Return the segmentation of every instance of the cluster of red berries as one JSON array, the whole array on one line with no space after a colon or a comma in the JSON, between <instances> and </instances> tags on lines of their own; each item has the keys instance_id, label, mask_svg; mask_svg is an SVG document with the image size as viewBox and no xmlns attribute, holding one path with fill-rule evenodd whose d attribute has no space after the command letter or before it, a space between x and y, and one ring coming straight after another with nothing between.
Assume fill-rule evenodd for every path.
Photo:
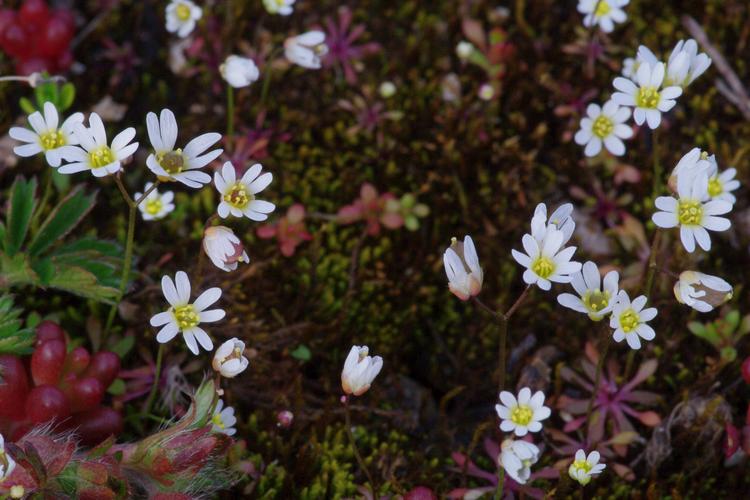
<instances>
[{"instance_id":1,"label":"cluster of red berries","mask_svg":"<svg viewBox=\"0 0 750 500\"><path fill-rule=\"evenodd\" d=\"M100 406L106 390L112 384L120 370L120 359L114 352L100 351L92 355L83 347L77 347L68 351L65 331L52 321L43 321L36 329L36 346L30 358L7 355L0 356L0 430L14 440L19 438L35 425L53 422L59 430L73 429L79 436L83 444L95 444L122 430L122 416L112 408Z\"/></svg>"},{"instance_id":2,"label":"cluster of red berries","mask_svg":"<svg viewBox=\"0 0 750 500\"><path fill-rule=\"evenodd\" d=\"M50 10L45 0L25 0L17 11L8 8L0 9L0 48L16 60L16 73L26 75L36 72L46 71L50 73L57 73L67 70L73 61L70 46L75 30L74 18L70 11L61 9Z\"/></svg>"}]
</instances>

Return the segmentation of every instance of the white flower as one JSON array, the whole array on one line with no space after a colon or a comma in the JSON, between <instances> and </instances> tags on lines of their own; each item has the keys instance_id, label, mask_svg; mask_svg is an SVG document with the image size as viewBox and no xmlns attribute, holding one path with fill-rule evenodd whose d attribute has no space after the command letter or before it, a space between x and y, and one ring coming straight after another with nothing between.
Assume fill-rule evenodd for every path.
<instances>
[{"instance_id":1,"label":"white flower","mask_svg":"<svg viewBox=\"0 0 750 500\"><path fill-rule=\"evenodd\" d=\"M354 345L351 349L346 359L341 375L342 388L345 394L357 396L361 395L367 391L370 387L372 382L382 369L383 361L380 356L369 357L368 353L369 351L367 346L358 346Z\"/></svg>"},{"instance_id":2,"label":"white flower","mask_svg":"<svg viewBox=\"0 0 750 500\"><path fill-rule=\"evenodd\" d=\"M236 338L233 338L223 343L216 351L212 363L212 368L226 378L233 378L237 375L242 372L248 367L249 363L248 359L244 357L245 343Z\"/></svg>"},{"instance_id":3,"label":"white flower","mask_svg":"<svg viewBox=\"0 0 750 500\"><path fill-rule=\"evenodd\" d=\"M224 403L222 399L219 399L213 414L212 421L212 430L215 432L224 434L230 436L234 435L236 431L235 425L237 421L234 408L230 406L224 407Z\"/></svg>"},{"instance_id":4,"label":"white flower","mask_svg":"<svg viewBox=\"0 0 750 500\"><path fill-rule=\"evenodd\" d=\"M215 266L227 272L236 270L240 262L245 263L249 263L249 258L240 240L229 227L221 226L210 226L204 231L203 245L203 249Z\"/></svg>"},{"instance_id":5,"label":"white flower","mask_svg":"<svg viewBox=\"0 0 750 500\"><path fill-rule=\"evenodd\" d=\"M608 272L603 281L603 288L599 270L594 262L589 261L583 264L582 272L578 272L572 276L571 284L580 297L567 293L560 294L557 299L560 304L576 311L588 314L592 320L598 321L604 318L614 307L618 293L619 272L615 271Z\"/></svg>"},{"instance_id":6,"label":"white flower","mask_svg":"<svg viewBox=\"0 0 750 500\"><path fill-rule=\"evenodd\" d=\"M709 312L715 308L723 304L732 298L733 292L732 286L724 280L718 277L694 271L687 270L681 273L678 280L674 286L674 294L679 303L685 304L700 312Z\"/></svg>"},{"instance_id":7,"label":"white flower","mask_svg":"<svg viewBox=\"0 0 750 500\"><path fill-rule=\"evenodd\" d=\"M379 94L385 99L387 99L394 96L397 90L396 86L393 82L389 81L384 81L379 87Z\"/></svg>"},{"instance_id":8,"label":"white flower","mask_svg":"<svg viewBox=\"0 0 750 500\"><path fill-rule=\"evenodd\" d=\"M599 462L600 458L599 452L593 450L587 457L585 452L583 449L579 449L575 454L575 458L569 467L568 472L570 477L584 486L590 482L592 476L600 474L605 469L606 465Z\"/></svg>"},{"instance_id":9,"label":"white flower","mask_svg":"<svg viewBox=\"0 0 750 500\"><path fill-rule=\"evenodd\" d=\"M695 40L691 39L686 41L680 40L674 48L669 58L667 65L667 72L665 80L665 86L676 85L684 88L689 85L709 68L712 62L708 55L704 53L698 54L698 46Z\"/></svg>"},{"instance_id":10,"label":"white flower","mask_svg":"<svg viewBox=\"0 0 750 500\"><path fill-rule=\"evenodd\" d=\"M735 179L737 171L733 167L719 173L718 164L713 154L707 158L708 164L707 172L708 178L708 187L707 189L709 197L713 200L721 200L733 204L736 202L736 198L731 192L740 187L740 182Z\"/></svg>"},{"instance_id":11,"label":"white flower","mask_svg":"<svg viewBox=\"0 0 750 500\"><path fill-rule=\"evenodd\" d=\"M221 170L214 173L214 184L221 197L217 212L221 218L226 218L231 214L236 217L245 216L254 221L263 221L267 219L267 215L275 210L275 205L271 202L256 199L256 195L265 189L271 182L273 178L272 174L268 172L261 175L262 165L255 164L247 170L241 179L237 180L234 167L230 162L226 162Z\"/></svg>"},{"instance_id":12,"label":"white flower","mask_svg":"<svg viewBox=\"0 0 750 500\"><path fill-rule=\"evenodd\" d=\"M217 287L211 288L203 292L194 302L190 303L191 286L187 274L182 271L177 271L174 283L170 276L163 276L161 282L163 293L170 306L168 310L155 315L150 319L150 324L155 327L164 326L158 333L156 338L159 343L170 342L180 331L190 351L196 355L200 354L198 344L208 351L213 350L213 344L207 333L197 325L201 323L208 323L218 321L225 317L225 311L221 309L205 310L220 298L222 293L221 289Z\"/></svg>"},{"instance_id":13,"label":"white flower","mask_svg":"<svg viewBox=\"0 0 750 500\"><path fill-rule=\"evenodd\" d=\"M449 281L449 288L452 293L462 300L468 300L469 297L478 295L481 291L483 280L483 274L472 238L466 235L462 244L453 237L451 245L444 253L443 259L445 271Z\"/></svg>"},{"instance_id":14,"label":"white flower","mask_svg":"<svg viewBox=\"0 0 750 500\"><path fill-rule=\"evenodd\" d=\"M620 92L615 92L612 96L612 101L620 105L634 107L635 110L633 114L635 122L640 126L646 121L651 129L655 129L661 124L661 113L671 110L676 103L675 99L682 94L682 89L677 86L667 86L661 89L665 75L665 68L663 63L651 64L643 63L638 66L635 82L627 78L621 77L614 78L614 87Z\"/></svg>"},{"instance_id":15,"label":"white flower","mask_svg":"<svg viewBox=\"0 0 750 500\"><path fill-rule=\"evenodd\" d=\"M624 59L622 69L622 75L627 78L632 79L635 77L638 67L640 63L635 58L629 57Z\"/></svg>"},{"instance_id":16,"label":"white flower","mask_svg":"<svg viewBox=\"0 0 750 500\"><path fill-rule=\"evenodd\" d=\"M575 134L575 142L580 145L585 145L585 156L592 157L599 154L603 144L609 152L619 157L625 153L625 146L621 139L630 139L633 135L633 129L624 123L630 118L631 112L628 107L621 107L611 99L602 108L596 104L589 104L587 108L587 117L582 118L579 131Z\"/></svg>"},{"instance_id":17,"label":"white flower","mask_svg":"<svg viewBox=\"0 0 750 500\"><path fill-rule=\"evenodd\" d=\"M14 460L5 450L4 442L4 438L2 434L0 434L0 483L10 476L14 469L16 465Z\"/></svg>"},{"instance_id":18,"label":"white flower","mask_svg":"<svg viewBox=\"0 0 750 500\"><path fill-rule=\"evenodd\" d=\"M202 9L190 0L172 0L166 8L166 28L168 32L172 33L176 32L179 37L183 38L187 36L194 30L196 23L202 16Z\"/></svg>"},{"instance_id":19,"label":"white flower","mask_svg":"<svg viewBox=\"0 0 750 500\"><path fill-rule=\"evenodd\" d=\"M498 395L502 404L496 404L495 409L501 421L500 428L503 432L514 432L517 437L525 436L529 432L539 432L542 428L541 421L549 417L551 413L550 408L544 406L545 395L542 391L538 391L532 395L531 391L527 386L519 391L517 400L513 394L507 391L503 391Z\"/></svg>"},{"instance_id":20,"label":"white flower","mask_svg":"<svg viewBox=\"0 0 750 500\"><path fill-rule=\"evenodd\" d=\"M704 250L709 251L711 247L711 240L707 230L716 231L726 231L731 225L728 219L716 216L730 212L733 204L719 199L709 200L708 191L708 178L705 172L699 172L695 175L679 175L677 179L677 192L679 199L671 197L658 197L655 201L656 207L663 211L655 213L652 217L653 223L662 228L669 228L680 227L680 238L686 250L691 253L695 250L695 241Z\"/></svg>"},{"instance_id":21,"label":"white flower","mask_svg":"<svg viewBox=\"0 0 750 500\"><path fill-rule=\"evenodd\" d=\"M232 87L239 88L248 86L259 79L259 71L254 61L251 59L235 55L230 55L220 66L220 72L222 76Z\"/></svg>"},{"instance_id":22,"label":"white flower","mask_svg":"<svg viewBox=\"0 0 750 500\"><path fill-rule=\"evenodd\" d=\"M614 329L613 339L617 342L621 342L624 338L632 349L639 349L641 346L640 338L649 341L655 339L655 333L653 329L645 323L657 316L657 310L654 308L643 309L647 301L646 297L642 295L638 297L631 302L629 296L624 290L620 290L610 318L610 327Z\"/></svg>"},{"instance_id":23,"label":"white flower","mask_svg":"<svg viewBox=\"0 0 750 500\"><path fill-rule=\"evenodd\" d=\"M130 127L117 134L109 145L107 141L106 133L103 122L97 113L91 113L89 117L89 129L81 123L75 123L74 133L80 145L74 146L63 146L60 150L60 154L65 160L70 162L59 167L58 172L65 174L70 174L88 170L96 177L101 177L118 172L121 168L122 162L134 154L138 147L138 142L131 143L136 134L135 128Z\"/></svg>"},{"instance_id":24,"label":"white flower","mask_svg":"<svg viewBox=\"0 0 750 500\"><path fill-rule=\"evenodd\" d=\"M622 8L628 4L630 0L579 0L577 8L579 13L585 14L583 22L584 26L589 27L599 25L605 33L613 32L615 23L622 23L627 20L627 15Z\"/></svg>"},{"instance_id":25,"label":"white flower","mask_svg":"<svg viewBox=\"0 0 750 500\"><path fill-rule=\"evenodd\" d=\"M673 170L670 176L670 182L675 183L680 175L686 175L691 178L701 171L708 173L710 166L707 154L701 152L700 148L695 147L681 158Z\"/></svg>"},{"instance_id":26,"label":"white flower","mask_svg":"<svg viewBox=\"0 0 750 500\"><path fill-rule=\"evenodd\" d=\"M456 49L456 53L458 57L462 60L467 60L471 56L475 49L474 45L470 42L466 41L462 41L457 44Z\"/></svg>"},{"instance_id":27,"label":"white flower","mask_svg":"<svg viewBox=\"0 0 750 500\"><path fill-rule=\"evenodd\" d=\"M514 259L521 265L527 268L523 275L524 282L530 285L536 284L543 290L550 290L551 282L564 283L569 283L572 279L571 275L581 270L581 263L570 261L577 247L562 248L564 236L562 231L550 226L545 231L545 236L541 246L530 233L523 236L522 243L526 254L520 252L513 249L512 254Z\"/></svg>"},{"instance_id":28,"label":"white flower","mask_svg":"<svg viewBox=\"0 0 750 500\"><path fill-rule=\"evenodd\" d=\"M501 445L501 452L498 458L499 463L513 480L522 485L527 482L531 474L530 467L539 460L540 452L538 447L532 443L521 440L505 439Z\"/></svg>"},{"instance_id":29,"label":"white flower","mask_svg":"<svg viewBox=\"0 0 750 500\"><path fill-rule=\"evenodd\" d=\"M209 133L203 134L188 142L184 149L179 148L175 149L178 133L178 128L175 116L170 109L162 109L159 117L153 112L147 113L147 130L154 152L148 156L146 162L149 169L162 180L178 181L189 187L199 188L206 184L211 182L211 176L199 169L207 165L219 156L224 150L218 149L205 152L222 138L219 133Z\"/></svg>"},{"instance_id":30,"label":"white flower","mask_svg":"<svg viewBox=\"0 0 750 500\"><path fill-rule=\"evenodd\" d=\"M491 101L495 95L495 91L492 85L488 83L485 83L480 86L478 93L479 98L485 101Z\"/></svg>"},{"instance_id":31,"label":"white flower","mask_svg":"<svg viewBox=\"0 0 750 500\"><path fill-rule=\"evenodd\" d=\"M21 157L29 157L43 152L47 162L51 167L59 167L61 163L61 148L68 145L78 145L78 140L74 132L76 124L81 124L84 118L82 113L75 113L69 117L58 127L59 117L56 107L50 102L45 102L43 108L44 114L37 111L28 116L28 121L33 130L22 127L12 127L9 131L9 135L14 139L27 143L13 148L14 153Z\"/></svg>"},{"instance_id":32,"label":"white flower","mask_svg":"<svg viewBox=\"0 0 750 500\"><path fill-rule=\"evenodd\" d=\"M263 0L263 3L267 11L272 14L279 14L285 16L290 15L293 11L293 6L296 0Z\"/></svg>"},{"instance_id":33,"label":"white flower","mask_svg":"<svg viewBox=\"0 0 750 500\"><path fill-rule=\"evenodd\" d=\"M552 213L548 221L546 204L540 202L536 208L531 223L531 234L540 246L543 244L548 228L554 228L563 232L563 245L567 243L571 238L575 229L575 223L572 217L573 207L572 203L566 203L561 205L556 209Z\"/></svg>"},{"instance_id":34,"label":"white flower","mask_svg":"<svg viewBox=\"0 0 750 500\"><path fill-rule=\"evenodd\" d=\"M148 195L138 206L144 220L148 221L161 219L173 211L175 207L173 203L174 193L170 190L160 194L157 189L153 189ZM150 188L154 185L150 182L145 185L144 192L148 192ZM134 195L136 200L142 197L143 193L138 192Z\"/></svg>"},{"instance_id":35,"label":"white flower","mask_svg":"<svg viewBox=\"0 0 750 500\"><path fill-rule=\"evenodd\" d=\"M284 43L284 47L285 57L291 62L305 68L312 69L320 69L322 64L320 58L328 53L328 47L325 43L326 36L324 32L316 30L307 32L297 36L287 38Z\"/></svg>"}]
</instances>

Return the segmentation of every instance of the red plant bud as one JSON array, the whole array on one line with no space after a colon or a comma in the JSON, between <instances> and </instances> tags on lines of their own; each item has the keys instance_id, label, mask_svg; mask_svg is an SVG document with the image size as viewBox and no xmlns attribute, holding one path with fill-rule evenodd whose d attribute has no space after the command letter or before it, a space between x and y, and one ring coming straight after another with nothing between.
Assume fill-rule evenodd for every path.
<instances>
[{"instance_id":1,"label":"red plant bud","mask_svg":"<svg viewBox=\"0 0 750 500\"><path fill-rule=\"evenodd\" d=\"M294 417L293 412L286 410L284 410L277 413L277 425L282 428L288 428L292 425Z\"/></svg>"},{"instance_id":2,"label":"red plant bud","mask_svg":"<svg viewBox=\"0 0 750 500\"><path fill-rule=\"evenodd\" d=\"M58 383L62 374L66 356L66 347L64 342L60 340L48 340L35 348L31 358L31 369L32 377L36 385L40 385L47 384L54 385Z\"/></svg>"},{"instance_id":3,"label":"red plant bud","mask_svg":"<svg viewBox=\"0 0 750 500\"><path fill-rule=\"evenodd\" d=\"M106 351L100 351L92 356L88 367L84 373L84 377L93 377L97 379L101 382L105 389L108 388L117 376L120 370L120 359L115 353Z\"/></svg>"},{"instance_id":4,"label":"red plant bud","mask_svg":"<svg viewBox=\"0 0 750 500\"><path fill-rule=\"evenodd\" d=\"M59 340L65 342L65 333L61 326L52 321L46 320L37 325L36 330L36 345L38 346L48 340Z\"/></svg>"},{"instance_id":5,"label":"red plant bud","mask_svg":"<svg viewBox=\"0 0 750 500\"><path fill-rule=\"evenodd\" d=\"M121 433L123 428L123 423L121 415L112 408L103 407L99 407L92 410L74 415L72 423L77 430L77 434L80 436L82 444L90 446L100 443L112 435L117 435Z\"/></svg>"},{"instance_id":6,"label":"red plant bud","mask_svg":"<svg viewBox=\"0 0 750 500\"><path fill-rule=\"evenodd\" d=\"M25 367L18 357L10 355L0 355L0 417L7 417L15 420L24 418L24 402L29 390L29 383Z\"/></svg>"},{"instance_id":7,"label":"red plant bud","mask_svg":"<svg viewBox=\"0 0 750 500\"><path fill-rule=\"evenodd\" d=\"M403 500L436 500L438 498L432 490L426 487L422 486L418 486L407 492Z\"/></svg>"},{"instance_id":8,"label":"red plant bud","mask_svg":"<svg viewBox=\"0 0 750 500\"><path fill-rule=\"evenodd\" d=\"M77 375L81 374L89 365L91 357L87 349L83 347L77 347L70 352L67 357L64 371L67 373L71 372Z\"/></svg>"},{"instance_id":9,"label":"red plant bud","mask_svg":"<svg viewBox=\"0 0 750 500\"><path fill-rule=\"evenodd\" d=\"M57 419L61 420L67 418L70 414L70 406L66 396L59 388L49 385L41 385L31 390L26 400L26 410L27 418L34 423L45 423Z\"/></svg>"}]
</instances>

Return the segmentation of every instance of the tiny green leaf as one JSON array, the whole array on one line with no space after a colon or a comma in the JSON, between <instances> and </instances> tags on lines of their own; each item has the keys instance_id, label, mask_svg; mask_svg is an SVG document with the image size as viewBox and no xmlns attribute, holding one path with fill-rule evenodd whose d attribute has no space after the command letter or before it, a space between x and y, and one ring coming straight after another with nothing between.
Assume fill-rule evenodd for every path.
<instances>
[{"instance_id":1,"label":"tiny green leaf","mask_svg":"<svg viewBox=\"0 0 750 500\"><path fill-rule=\"evenodd\" d=\"M312 354L309 348L302 344L289 353L294 358L303 361L308 361L312 358Z\"/></svg>"},{"instance_id":2,"label":"tiny green leaf","mask_svg":"<svg viewBox=\"0 0 750 500\"><path fill-rule=\"evenodd\" d=\"M28 231L29 225L36 201L35 197L36 185L36 179L32 178L29 182L19 176L15 182L11 189L10 207L5 238L5 252L10 256L15 255L21 247Z\"/></svg>"}]
</instances>

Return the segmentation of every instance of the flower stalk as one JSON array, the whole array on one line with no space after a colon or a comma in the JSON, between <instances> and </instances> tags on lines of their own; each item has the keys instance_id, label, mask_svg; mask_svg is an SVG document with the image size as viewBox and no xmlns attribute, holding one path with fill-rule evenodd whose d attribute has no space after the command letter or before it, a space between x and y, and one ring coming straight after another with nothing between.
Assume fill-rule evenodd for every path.
<instances>
[{"instance_id":1,"label":"flower stalk","mask_svg":"<svg viewBox=\"0 0 750 500\"><path fill-rule=\"evenodd\" d=\"M355 438L351 429L352 429L348 396L342 396L342 401L345 411L345 424L346 432L351 444L354 455L361 469L363 470L369 481L373 499L377 498L376 493L376 486L372 476L367 467L365 462L358 449Z\"/></svg>"}]
</instances>

